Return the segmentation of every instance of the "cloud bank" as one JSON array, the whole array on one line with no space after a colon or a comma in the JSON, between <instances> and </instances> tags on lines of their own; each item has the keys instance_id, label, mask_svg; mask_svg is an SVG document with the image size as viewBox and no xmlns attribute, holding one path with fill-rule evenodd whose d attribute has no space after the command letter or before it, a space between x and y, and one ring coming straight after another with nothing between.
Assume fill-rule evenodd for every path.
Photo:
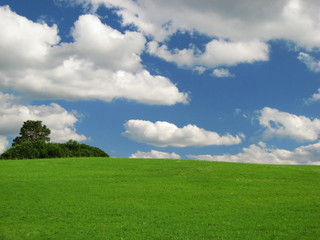
<instances>
[{"instance_id":1,"label":"cloud bank","mask_svg":"<svg viewBox=\"0 0 320 240\"><path fill-rule=\"evenodd\" d=\"M291 151L283 149L269 148L267 146L264 142L260 142L257 144L252 144L247 148L243 148L241 153L233 155L228 154L220 155L188 155L189 158L197 160L216 161L230 162L249 163L274 164L297 164L320 165L320 144L319 140L320 134L320 119L310 119L304 116L300 116L280 111L276 109L268 107L266 107L259 111L259 117L258 117L260 124L264 129L263 136L269 138L289 138L297 141L319 141L317 142L309 145L298 147Z\"/></svg>"},{"instance_id":2,"label":"cloud bank","mask_svg":"<svg viewBox=\"0 0 320 240\"><path fill-rule=\"evenodd\" d=\"M200 0L196 2L189 0L158 1L154 0L121 1L111 0L74 0L79 4L87 7L91 5L93 13L101 5L112 9L120 16L123 26L134 26L145 35L154 40L148 44L148 52L169 62L173 62L182 67L196 67L200 65L209 68L234 65L241 63L252 63L258 61L268 61L269 49L266 42L279 39L292 42L301 47L311 51L320 47L320 24L317 10L320 6L319 1L315 0L272 0L267 2L260 0L235 1L231 0ZM199 54L194 47L181 49L169 49L168 42L171 36L179 31L186 32L197 32L214 39L205 44L205 50ZM306 56L300 57L307 61ZM56 0L62 2L66 0Z\"/></svg>"},{"instance_id":3,"label":"cloud bank","mask_svg":"<svg viewBox=\"0 0 320 240\"><path fill-rule=\"evenodd\" d=\"M182 50L176 49L169 51L166 45L159 46L157 42L153 41L148 43L148 52L153 55L157 56L164 59L169 62L173 62L182 67L190 67L203 66L209 68L213 68L217 66L225 65L230 66L236 65L240 63L252 63L258 61L268 61L268 56L269 50L268 45L262 42L255 41L253 42L232 42L221 40L213 40L206 45L204 53L196 53L194 49L184 49Z\"/></svg>"},{"instance_id":4,"label":"cloud bank","mask_svg":"<svg viewBox=\"0 0 320 240\"><path fill-rule=\"evenodd\" d=\"M266 144L262 142L258 144L251 145L247 148L243 148L243 150L241 153L234 155L230 155L228 154L216 156L212 155L188 155L189 158L197 160L214 161L232 162L245 163L273 164L301 164L316 165L320 165L320 142L306 146L302 146L290 151L283 149L273 149L267 148Z\"/></svg>"},{"instance_id":5,"label":"cloud bank","mask_svg":"<svg viewBox=\"0 0 320 240\"><path fill-rule=\"evenodd\" d=\"M243 1L223 0L215 0L211 1L203 0L196 1L186 0L165 0L161 1L153 0L122 1L110 0L76 0L80 4L94 4L96 8L99 4L103 4L108 7L115 7L117 12L122 18L123 25L128 25L132 24L138 27L138 29L147 35L153 36L157 41L161 41L180 29L185 30L196 30L201 33L220 38L226 38L235 41L251 41L254 39L260 39L266 41L273 39L284 39L295 42L300 45L311 48L320 46L320 37L319 18L317 9L319 9L319 1L315 0L301 1L303 0L271 0L267 2L263 0L249 0Z\"/></svg>"},{"instance_id":6,"label":"cloud bank","mask_svg":"<svg viewBox=\"0 0 320 240\"><path fill-rule=\"evenodd\" d=\"M74 41L70 43L60 42L57 26L50 27L46 24L33 22L11 11L8 6L0 7L0 49L1 53L0 60L0 90L12 89L33 99L60 99L73 100L82 99L86 100L97 99L110 102L115 99L127 99L147 104L166 105L171 105L188 102L188 94L180 92L176 86L168 78L161 76L154 76L142 67L140 56L145 48L146 39L141 33L129 31L122 33L102 23L98 17L90 14L81 16L75 23L71 34Z\"/></svg>"},{"instance_id":7,"label":"cloud bank","mask_svg":"<svg viewBox=\"0 0 320 240\"><path fill-rule=\"evenodd\" d=\"M126 137L135 141L149 144L154 146L163 147L171 146L178 147L203 146L218 145L231 145L240 144L244 135L231 136L231 134L227 134L221 137L218 133L205 130L194 125L187 125L182 128L179 128L175 125L171 123L162 121L158 121L154 123L149 121L139 120L128 120L124 125L126 130L122 135Z\"/></svg>"},{"instance_id":8,"label":"cloud bank","mask_svg":"<svg viewBox=\"0 0 320 240\"><path fill-rule=\"evenodd\" d=\"M180 159L181 157L181 156L175 153L171 153L156 151L157 150L152 150L149 152L144 152L138 151L130 156L130 158L146 158L163 159Z\"/></svg>"}]
</instances>

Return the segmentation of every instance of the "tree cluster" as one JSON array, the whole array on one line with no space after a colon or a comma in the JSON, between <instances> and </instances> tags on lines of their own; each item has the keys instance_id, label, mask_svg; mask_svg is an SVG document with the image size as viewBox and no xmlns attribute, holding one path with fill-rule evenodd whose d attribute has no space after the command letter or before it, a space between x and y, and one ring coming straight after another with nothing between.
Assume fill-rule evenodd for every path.
<instances>
[{"instance_id":1,"label":"tree cluster","mask_svg":"<svg viewBox=\"0 0 320 240\"><path fill-rule=\"evenodd\" d=\"M29 120L23 123L20 133L21 136L16 137L13 141L12 147L3 153L0 157L0 159L24 159L47 158L54 158L77 157L109 157L109 155L102 150L98 148L83 144L78 143L77 141L71 140L65 143L50 143L49 135L51 131L44 125L43 127L41 121L33 121Z\"/></svg>"}]
</instances>

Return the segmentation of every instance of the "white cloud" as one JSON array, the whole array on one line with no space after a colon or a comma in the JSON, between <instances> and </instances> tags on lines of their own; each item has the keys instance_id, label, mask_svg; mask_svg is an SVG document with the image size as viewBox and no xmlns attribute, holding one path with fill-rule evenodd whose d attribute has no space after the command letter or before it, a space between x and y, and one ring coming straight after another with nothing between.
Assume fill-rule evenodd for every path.
<instances>
[{"instance_id":1,"label":"white cloud","mask_svg":"<svg viewBox=\"0 0 320 240\"><path fill-rule=\"evenodd\" d=\"M63 50L72 52L82 59L89 59L94 62L96 67L101 67L116 71L120 70L132 72L140 71L142 69L140 55L144 49L146 40L141 33L128 31L122 34L122 33L106 25L102 24L99 18L93 15L81 15L75 24L72 34L75 42L72 44L65 44L62 48Z\"/></svg>"},{"instance_id":2,"label":"white cloud","mask_svg":"<svg viewBox=\"0 0 320 240\"><path fill-rule=\"evenodd\" d=\"M245 163L275 164L301 164L316 165L320 165L320 142L306 146L302 146L290 151L283 149L271 149L267 148L266 144L261 142L257 145L253 144L247 148L243 148L243 152L235 155L228 155L228 154L216 156L212 155L189 155L188 157L192 159L210 161L234 162Z\"/></svg>"},{"instance_id":3,"label":"white cloud","mask_svg":"<svg viewBox=\"0 0 320 240\"><path fill-rule=\"evenodd\" d=\"M206 71L206 68L202 66L195 66L193 69L193 71L201 75L202 74Z\"/></svg>"},{"instance_id":4,"label":"white cloud","mask_svg":"<svg viewBox=\"0 0 320 240\"><path fill-rule=\"evenodd\" d=\"M257 41L245 42L232 42L220 40L213 40L207 44L205 53L201 57L200 61L206 66L213 67L223 65L235 65L241 63L252 63L256 61L268 61L268 51L269 53L268 45L262 42Z\"/></svg>"},{"instance_id":5,"label":"white cloud","mask_svg":"<svg viewBox=\"0 0 320 240\"><path fill-rule=\"evenodd\" d=\"M179 128L175 125L171 123L162 121L158 121L154 123L149 121L139 120L129 120L124 124L126 131L122 134L128 138L140 142L160 147L174 146L177 147L200 146L221 145L231 145L240 144L245 135L232 136L231 134L227 134L221 137L218 133L205 130L194 125L189 125Z\"/></svg>"},{"instance_id":6,"label":"white cloud","mask_svg":"<svg viewBox=\"0 0 320 240\"><path fill-rule=\"evenodd\" d=\"M162 152L154 150L149 151L151 152L144 152L138 151L130 156L130 158L148 158L165 159L179 159L181 158L180 155L176 154L177 153L172 153Z\"/></svg>"},{"instance_id":7,"label":"white cloud","mask_svg":"<svg viewBox=\"0 0 320 240\"><path fill-rule=\"evenodd\" d=\"M170 105L188 102L188 94L180 92L176 86L167 78L160 76L154 76L144 69L141 63L140 54L144 51L146 39L141 33L129 31L122 33L104 24L95 15L82 15L75 23L72 33L75 42L58 44L57 26L50 27L41 23L35 23L13 12L7 7L0 7L0 48L1 52L0 61L0 89L13 89L34 99L97 99L105 101L121 98L148 104Z\"/></svg>"},{"instance_id":8,"label":"white cloud","mask_svg":"<svg viewBox=\"0 0 320 240\"><path fill-rule=\"evenodd\" d=\"M320 60L318 60L306 53L300 52L298 58L298 59L306 65L311 71L316 72L320 72Z\"/></svg>"},{"instance_id":9,"label":"white cloud","mask_svg":"<svg viewBox=\"0 0 320 240\"><path fill-rule=\"evenodd\" d=\"M299 116L292 114L284 112L280 112L279 110L267 107L264 107L260 112L259 120L260 124L266 128L264 134L267 137L285 137L292 138L299 141L313 141L317 140L320 135L320 119L310 119L304 116Z\"/></svg>"},{"instance_id":10,"label":"white cloud","mask_svg":"<svg viewBox=\"0 0 320 240\"><path fill-rule=\"evenodd\" d=\"M310 101L314 102L315 101L320 101L320 88L319 88L317 93L315 93L311 96Z\"/></svg>"},{"instance_id":11,"label":"white cloud","mask_svg":"<svg viewBox=\"0 0 320 240\"><path fill-rule=\"evenodd\" d=\"M157 42L153 41L148 43L148 47L147 48L149 53L157 56L166 60L166 61L173 62L182 67L196 67L199 65L210 68L213 68L217 66L226 65L232 66L241 63L252 63L258 61L268 61L268 56L269 50L268 45L262 42L257 41L249 42L233 42L221 40L213 40L207 44L204 53L199 53L193 49L185 49L181 50L177 49L170 51L168 49L165 45L160 46Z\"/></svg>"},{"instance_id":12,"label":"white cloud","mask_svg":"<svg viewBox=\"0 0 320 240\"><path fill-rule=\"evenodd\" d=\"M201 0L197 1L189 0L163 0L161 1L153 0L122 1L114 0L78 0L79 3L89 3L98 4L103 3L108 7L118 7L117 13L122 17L124 25L134 24L141 31L145 34L153 36L158 41L162 41L173 33L180 29L187 30L195 30L206 35L229 39L235 41L252 41L258 39L264 41L268 41L274 39L284 39L295 42L300 45L310 49L314 47L320 47L320 26L318 9L320 8L320 2L316 0L271 0L267 1L261 0L247 0L243 1L225 0Z\"/></svg>"},{"instance_id":13,"label":"white cloud","mask_svg":"<svg viewBox=\"0 0 320 240\"><path fill-rule=\"evenodd\" d=\"M0 154L4 152L9 146L9 143L6 137L4 136L0 136Z\"/></svg>"},{"instance_id":14,"label":"white cloud","mask_svg":"<svg viewBox=\"0 0 320 240\"><path fill-rule=\"evenodd\" d=\"M38 64L44 63L52 45L55 45L61 40L57 34L57 26L50 27L45 24L34 23L26 18L19 16L10 10L9 6L4 6L0 8L0 50L1 54L0 61L0 70L12 67L13 68L24 68L30 66L34 66Z\"/></svg>"},{"instance_id":15,"label":"white cloud","mask_svg":"<svg viewBox=\"0 0 320 240\"><path fill-rule=\"evenodd\" d=\"M22 126L24 121L29 120L40 120L44 125L48 126L51 131L50 137L52 142L63 142L71 139L79 141L83 141L87 139L84 135L78 134L76 131L75 125L78 120L75 113L71 113L66 110L59 105L54 103L47 105L33 106L35 105L24 105L19 102L19 98L9 94L4 94L0 92L0 105L2 106L0 110L0 136L5 137L9 136L14 137L18 135L19 131Z\"/></svg>"},{"instance_id":16,"label":"white cloud","mask_svg":"<svg viewBox=\"0 0 320 240\"><path fill-rule=\"evenodd\" d=\"M150 54L155 55L169 62L173 62L177 64L179 66L185 66L190 67L194 65L195 65L194 53L194 49L184 49L182 50L176 49L171 52L172 51L169 51L166 45L159 46L159 43L155 41L152 41L148 43L147 50Z\"/></svg>"},{"instance_id":17,"label":"white cloud","mask_svg":"<svg viewBox=\"0 0 320 240\"><path fill-rule=\"evenodd\" d=\"M216 68L218 69L214 69L212 73L215 76L220 78L233 77L234 77L234 74L230 73L231 72L227 69L221 68Z\"/></svg>"}]
</instances>

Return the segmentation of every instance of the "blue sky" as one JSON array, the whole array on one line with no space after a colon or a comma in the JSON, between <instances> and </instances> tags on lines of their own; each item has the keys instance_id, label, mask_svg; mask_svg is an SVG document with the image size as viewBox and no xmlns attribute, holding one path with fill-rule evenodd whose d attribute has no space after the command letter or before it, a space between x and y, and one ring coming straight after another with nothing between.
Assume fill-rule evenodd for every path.
<instances>
[{"instance_id":1,"label":"blue sky","mask_svg":"<svg viewBox=\"0 0 320 240\"><path fill-rule=\"evenodd\" d=\"M18 135L23 122L29 119L41 120L52 130L51 141L62 142L73 139L101 148L114 157L176 158L202 160L281 164L320 164L320 51L320 3L316 0L293 0L275 1L249 0L239 3L229 0L172 1L140 0L133 1L97 0L28 0L0 0L0 104L0 152L10 147L12 138Z\"/></svg>"}]
</instances>

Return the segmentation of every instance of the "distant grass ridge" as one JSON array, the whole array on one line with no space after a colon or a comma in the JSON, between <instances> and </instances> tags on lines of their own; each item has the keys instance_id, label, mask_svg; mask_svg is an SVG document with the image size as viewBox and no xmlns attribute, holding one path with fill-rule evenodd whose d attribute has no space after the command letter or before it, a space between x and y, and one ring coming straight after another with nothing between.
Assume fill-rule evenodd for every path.
<instances>
[{"instance_id":1,"label":"distant grass ridge","mask_svg":"<svg viewBox=\"0 0 320 240\"><path fill-rule=\"evenodd\" d=\"M320 239L320 166L261 165L177 160L95 158L64 158L59 159L38 159L26 161L0 161L0 240L44 239L113 240L164 240L179 239L183 240L226 239L298 239Z\"/></svg>"}]
</instances>

